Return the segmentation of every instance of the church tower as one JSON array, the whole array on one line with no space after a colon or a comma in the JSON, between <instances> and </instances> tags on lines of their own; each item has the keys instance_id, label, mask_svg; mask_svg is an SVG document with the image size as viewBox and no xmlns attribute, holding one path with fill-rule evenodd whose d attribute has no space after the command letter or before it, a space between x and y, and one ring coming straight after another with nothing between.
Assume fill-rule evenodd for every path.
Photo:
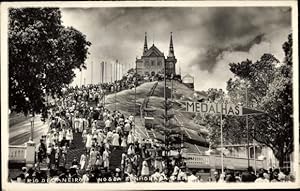
<instances>
[{"instance_id":1,"label":"church tower","mask_svg":"<svg viewBox=\"0 0 300 191\"><path fill-rule=\"evenodd\" d=\"M176 73L176 66L177 58L176 60L174 51L173 42L172 33L171 31L170 38L169 53L166 60L166 70L167 68L166 72L168 76L169 74L171 77L172 73L174 76Z\"/></svg>"},{"instance_id":2,"label":"church tower","mask_svg":"<svg viewBox=\"0 0 300 191\"><path fill-rule=\"evenodd\" d=\"M144 45L143 55L146 55L144 54L148 51L147 42L147 32L145 32L145 36Z\"/></svg>"}]
</instances>

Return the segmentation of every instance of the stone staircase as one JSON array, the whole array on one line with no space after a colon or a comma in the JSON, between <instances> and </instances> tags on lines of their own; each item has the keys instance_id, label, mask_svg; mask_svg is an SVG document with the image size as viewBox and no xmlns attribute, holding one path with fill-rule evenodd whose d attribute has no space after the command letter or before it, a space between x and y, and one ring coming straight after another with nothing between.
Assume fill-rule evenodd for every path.
<instances>
[{"instance_id":1,"label":"stone staircase","mask_svg":"<svg viewBox=\"0 0 300 191\"><path fill-rule=\"evenodd\" d=\"M68 152L67 157L66 168L67 168L71 167L72 163L72 162L75 156L77 159L79 163L80 159L80 158L83 153L85 153L85 146L83 142L81 141L83 141L81 133L74 133L73 136L74 136L73 143L74 144L70 145L70 150ZM60 163L61 164L63 164L61 160Z\"/></svg>"}]
</instances>

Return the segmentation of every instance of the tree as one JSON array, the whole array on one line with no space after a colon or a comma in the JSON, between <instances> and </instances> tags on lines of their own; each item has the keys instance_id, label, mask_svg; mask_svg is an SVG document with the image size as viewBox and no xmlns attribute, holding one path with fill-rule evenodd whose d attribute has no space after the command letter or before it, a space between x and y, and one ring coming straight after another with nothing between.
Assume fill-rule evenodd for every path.
<instances>
[{"instance_id":1,"label":"tree","mask_svg":"<svg viewBox=\"0 0 300 191\"><path fill-rule=\"evenodd\" d=\"M88 52L88 47L92 44L86 40L86 36L72 27L66 27L61 24L61 11L57 8L18 8L9 10L9 26L8 30L9 54L9 106L11 111L22 112L25 114L32 113L39 113L46 107L45 100L45 96L62 96L62 87L72 82L75 76L74 69L80 69L85 68L85 62Z\"/></svg>"},{"instance_id":2,"label":"tree","mask_svg":"<svg viewBox=\"0 0 300 191\"><path fill-rule=\"evenodd\" d=\"M284 166L283 165L284 157L292 153L294 148L293 133L293 93L292 70L292 38L291 33L288 37L288 41L283 44L283 48L285 53L285 58L284 63L275 71L274 80L270 84L265 97L264 96L261 102L262 108L269 114L265 117L261 116L254 117L255 122L254 125L257 130L255 132L256 136L255 138L257 141L265 144L271 148L279 162L280 167Z\"/></svg>"},{"instance_id":3,"label":"tree","mask_svg":"<svg viewBox=\"0 0 300 191\"><path fill-rule=\"evenodd\" d=\"M196 116L196 120L198 124L202 125L207 127L209 132L208 137L209 144L210 148L214 149L218 147L220 144L221 131L220 130L220 115L208 114L197 114ZM225 97L225 92L221 89L210 88L209 90L204 93L207 95L207 99L206 102L210 102L219 103L224 101Z\"/></svg>"},{"instance_id":4,"label":"tree","mask_svg":"<svg viewBox=\"0 0 300 191\"><path fill-rule=\"evenodd\" d=\"M293 151L293 125L292 80L292 39L290 34L287 41L282 45L285 53L285 62L280 64L278 60L271 54L264 54L261 59L254 63L249 60L239 63L230 63L230 69L235 75L235 79L230 79L227 83L227 88L231 101L235 103L243 103L245 106L245 90L247 87L248 105L264 111L268 114L264 115L254 116L249 117L249 126L253 127L250 135L258 142L270 147L279 161L280 167L283 166L284 157ZM236 122L242 124L242 118ZM242 136L240 134L236 136Z\"/></svg>"}]
</instances>

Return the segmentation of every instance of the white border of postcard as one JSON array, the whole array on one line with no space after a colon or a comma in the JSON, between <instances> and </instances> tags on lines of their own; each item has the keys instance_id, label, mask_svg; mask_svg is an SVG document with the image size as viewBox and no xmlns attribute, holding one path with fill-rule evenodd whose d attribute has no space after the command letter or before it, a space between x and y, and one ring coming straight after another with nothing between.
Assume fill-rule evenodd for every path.
<instances>
[{"instance_id":1,"label":"white border of postcard","mask_svg":"<svg viewBox=\"0 0 300 191\"><path fill-rule=\"evenodd\" d=\"M298 67L298 9L296 0L290 1L274 1L263 0L259 1L122 1L89 1L67 2L9 2L1 3L1 115L1 146L2 154L1 152L2 169L1 173L2 181L2 190L46 190L76 190L141 190L145 189L152 190L162 190L166 189L171 190L182 189L254 189L258 188L265 189L276 189L299 188L300 184L299 145L299 113L298 92L299 88L298 81L299 80ZM247 7L267 7L288 6L292 8L293 55L293 78L294 85L293 89L294 105L294 139L296 143L294 149L294 160L296 172L296 182L292 183L266 183L262 184L256 183L200 183L195 184L187 183L114 183L92 184L35 184L13 183L8 183L7 179L8 175L7 165L8 157L8 71L8 50L7 39L8 8L13 7L71 7L75 8L103 7Z\"/></svg>"}]
</instances>

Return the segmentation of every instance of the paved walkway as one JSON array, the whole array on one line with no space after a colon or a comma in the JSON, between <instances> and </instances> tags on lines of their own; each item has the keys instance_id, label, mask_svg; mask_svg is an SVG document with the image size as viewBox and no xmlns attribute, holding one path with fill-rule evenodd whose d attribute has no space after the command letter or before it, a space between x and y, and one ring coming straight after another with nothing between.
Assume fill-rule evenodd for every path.
<instances>
[{"instance_id":1,"label":"paved walkway","mask_svg":"<svg viewBox=\"0 0 300 191\"><path fill-rule=\"evenodd\" d=\"M31 133L31 120L30 118L26 120L19 123L17 123L9 127L9 144L12 145L21 145L29 141ZM46 122L42 122L39 115L37 115L34 120L34 124L33 141L38 144L41 137L41 136L46 134L48 130L48 123Z\"/></svg>"}]
</instances>

